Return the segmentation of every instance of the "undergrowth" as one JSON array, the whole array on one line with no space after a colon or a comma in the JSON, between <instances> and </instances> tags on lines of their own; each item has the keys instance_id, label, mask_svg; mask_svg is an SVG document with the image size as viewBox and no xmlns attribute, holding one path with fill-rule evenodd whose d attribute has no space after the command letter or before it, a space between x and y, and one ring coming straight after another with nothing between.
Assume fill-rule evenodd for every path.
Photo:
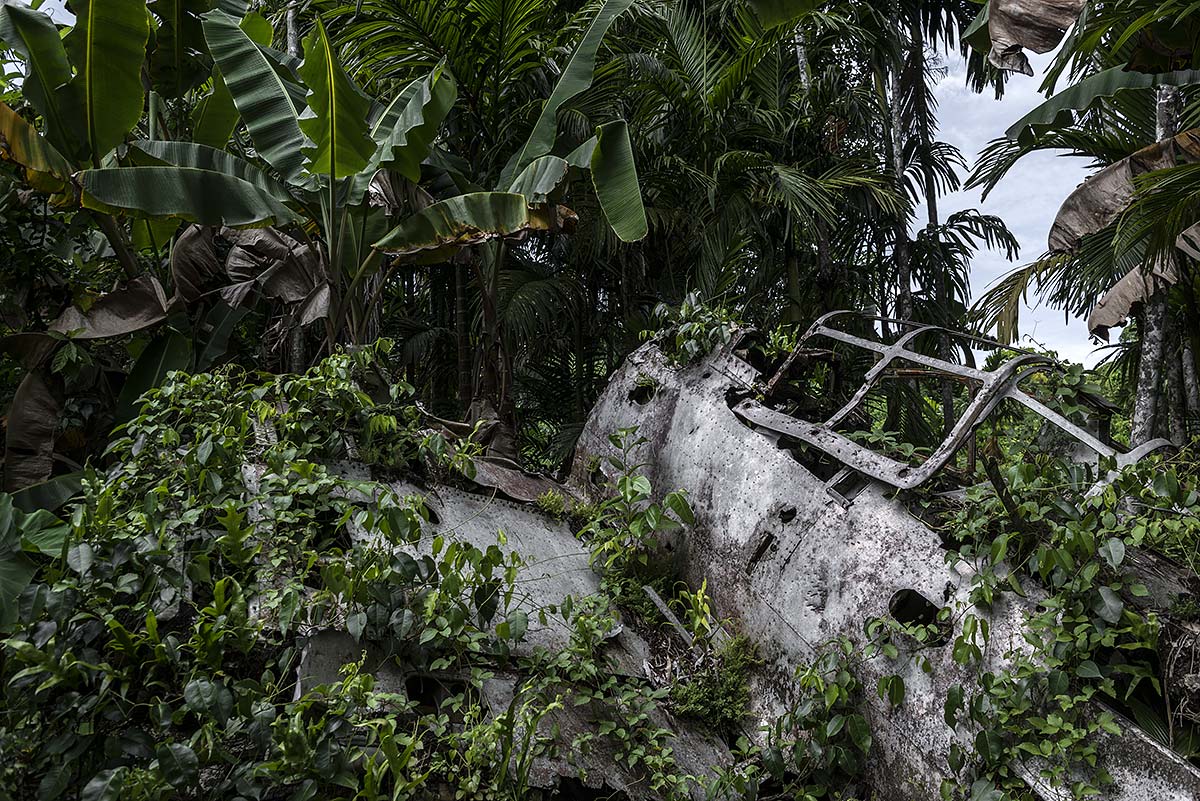
<instances>
[{"instance_id":1,"label":"undergrowth","mask_svg":"<svg viewBox=\"0 0 1200 801\"><path fill-rule=\"evenodd\" d=\"M485 548L433 533L421 498L400 497L386 482L350 478L334 469L339 459L365 456L389 469L440 477L469 471L471 447L424 433L405 384L378 383L381 347L332 356L304 376L261 377L232 370L196 375L177 373L142 399L140 414L111 444L102 463L86 468L81 499L62 514L22 515L0 496L0 634L0 799L215 799L412 798L515 799L529 797L534 760L603 748L658 798L679 798L707 788L756 797L755 787L778 773L803 784L816 768L794 756L816 725L816 711L768 738L770 750L744 742L736 765L703 776L687 775L675 762L668 716L670 690L612 670L604 644L622 622L616 604L634 596L631 581L653 562L651 540L663 531L692 521L684 494L670 492L659 505L633 457L630 431L617 437L619 475L610 496L585 511L584 537L613 594L535 602L516 580L522 558L506 548L503 534ZM326 684L297 680L307 637L324 630L348 631L364 655ZM459 677L438 701L379 688L372 674L381 654L396 659L411 672ZM516 648L534 621L571 632L559 650ZM556 738L556 712L587 707L591 723L565 744ZM744 705L744 685L730 681L708 690L730 720ZM498 670L514 677L509 705L493 710L484 697ZM832 744L820 764L844 759L842 738L862 736L855 723L852 735L825 730ZM727 676L738 671L750 652L739 646L726 655Z\"/></svg>"},{"instance_id":2,"label":"undergrowth","mask_svg":"<svg viewBox=\"0 0 1200 801\"><path fill-rule=\"evenodd\" d=\"M977 567L969 601L984 610L994 607L1006 592L1024 596L1036 585L1044 590L1024 627L1023 643L1004 654L1011 666L997 673L980 669L978 687L956 685L945 702L945 722L969 735L970 748L956 747L951 754L943 796L1023 797L1030 774L1078 799L1097 794L1112 779L1097 763L1100 733L1120 734L1117 719L1092 702L1102 700L1128 710L1148 732L1173 728L1153 726L1143 715L1166 715L1156 657L1161 622L1148 599L1149 591L1128 572L1127 553L1137 547L1188 558L1200 543L1200 498L1191 461L1184 455L1175 458L1153 457L1111 474L1103 483L1093 468L1061 459L1038 457L1002 467L1003 489L975 486L946 522L945 534L959 544L947 561L965 561ZM986 617L970 608L956 610L962 629L952 646L954 660L965 666L979 665L991 636ZM1179 748L1191 739L1185 724L1176 725L1177 741L1162 743Z\"/></svg>"}]
</instances>

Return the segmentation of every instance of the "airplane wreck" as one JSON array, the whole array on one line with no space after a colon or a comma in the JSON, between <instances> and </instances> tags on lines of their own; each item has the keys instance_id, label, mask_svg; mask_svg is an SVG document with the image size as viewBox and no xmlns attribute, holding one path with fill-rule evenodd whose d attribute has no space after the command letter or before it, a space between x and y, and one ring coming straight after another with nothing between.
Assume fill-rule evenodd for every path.
<instances>
[{"instance_id":1,"label":"airplane wreck","mask_svg":"<svg viewBox=\"0 0 1200 801\"><path fill-rule=\"evenodd\" d=\"M657 494L684 487L694 510L695 523L665 536L660 546L689 586L707 586L717 617L756 643L761 661L751 677L751 706L742 731L751 738L781 713L796 669L832 638L844 637L860 650L869 645L863 622L883 618L903 626L943 621L941 636L920 645L920 659L876 657L859 662L866 715L874 737L865 772L873 798L937 799L953 747L969 745L973 732L947 726L943 712L951 687L977 687L979 673L1003 671L1012 653L1023 648L1024 623L1041 597L1033 586L1023 596L1005 592L986 610L973 604L974 567L961 561L946 563L947 544L909 505L913 491L953 496L988 456L980 450L981 431L1001 413L1033 414L1040 425L1039 442L1083 463L1120 468L1170 444L1160 439L1128 453L1109 435L1110 406L1095 396L1067 413L1039 395L1034 377L1064 370L1043 356L927 326L839 311L817 320L788 354L768 357L756 332L738 330L727 344L693 364L677 364L657 341L644 344L613 376L581 434L569 474L562 482L526 475L502 460L479 459L474 491L392 482L398 495L422 495L431 510L431 532L486 547L502 529L510 549L527 559L520 575L536 601L586 596L600 589L588 552L567 526L529 503L548 489L579 500L597 497L610 478L611 433L633 427L646 441L643 467ZM1200 771L1115 709L1092 702L1119 721L1120 733L1099 736L1099 767L1111 776L1102 797L1123 801L1200 799ZM554 758L541 758L531 772L532 784L562 797L653 798L654 793L604 751L575 755L568 749ZM304 651L300 685L330 681L360 650L348 634L330 630L310 632ZM1129 562L1149 588L1148 608L1163 610L1197 590L1190 575L1149 553L1130 553ZM730 742L676 720L671 746L681 766L697 776L732 761ZM862 436L873 411L941 432L939 443L918 455ZM608 638L612 670L652 682L653 647L632 627L623 627ZM411 693L445 693L455 676L415 677L396 661L368 653L368 665L383 687ZM985 620L991 634L977 667L965 667L951 655L967 609ZM531 618L524 648L560 648L567 633L554 623ZM587 709L561 711L545 722L565 742L590 725ZM515 677L499 671L483 691L496 715L511 703ZM1051 801L1071 796L1024 767L1021 774L1034 796ZM870 691L878 682L899 675L906 691L899 705ZM1177 695L1195 694L1197 676L1166 676ZM946 351L952 339L965 364L927 354ZM920 404L921 385L942 404ZM656 596L667 623L682 628ZM992 354L985 367L972 362L977 354Z\"/></svg>"}]
</instances>

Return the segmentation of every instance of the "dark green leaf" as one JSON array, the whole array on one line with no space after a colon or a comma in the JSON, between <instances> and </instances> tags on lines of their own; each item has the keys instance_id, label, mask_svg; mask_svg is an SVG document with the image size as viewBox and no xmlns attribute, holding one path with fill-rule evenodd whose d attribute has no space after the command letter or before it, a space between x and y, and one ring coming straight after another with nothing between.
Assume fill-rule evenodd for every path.
<instances>
[{"instance_id":1,"label":"dark green leaf","mask_svg":"<svg viewBox=\"0 0 1200 801\"><path fill-rule=\"evenodd\" d=\"M750 4L764 26L768 28L791 22L797 18L813 11L819 4L818 0L750 0Z\"/></svg>"},{"instance_id":2,"label":"dark green leaf","mask_svg":"<svg viewBox=\"0 0 1200 801\"><path fill-rule=\"evenodd\" d=\"M1108 587L1102 585L1099 589L1099 596L1094 603L1093 608L1100 618L1111 624L1119 623L1124 606L1123 602L1119 596Z\"/></svg>"},{"instance_id":3,"label":"dark green leaf","mask_svg":"<svg viewBox=\"0 0 1200 801\"><path fill-rule=\"evenodd\" d=\"M371 102L351 81L342 68L329 41L323 24L318 16L314 27L304 43L305 56L300 75L308 89L306 110L297 122L311 144L303 148L306 168L310 174L328 176L333 180L355 175L365 168L376 152L376 145L368 135L367 120Z\"/></svg>"},{"instance_id":4,"label":"dark green leaf","mask_svg":"<svg viewBox=\"0 0 1200 801\"><path fill-rule=\"evenodd\" d=\"M141 118L144 104L144 94L141 74L149 32L149 18L144 0L69 0L68 5L75 16L75 25L63 41L76 74L63 88L78 105L71 110L79 116L91 161L95 164L120 143Z\"/></svg>"},{"instance_id":5,"label":"dark green leaf","mask_svg":"<svg viewBox=\"0 0 1200 801\"><path fill-rule=\"evenodd\" d=\"M194 143L171 141L151 141L141 140L131 144L131 153L136 161L137 153L144 153L154 161L144 160L151 166L155 162L165 165L213 171L237 178L253 185L281 203L288 203L293 199L287 188L272 178L257 166L235 155L216 148Z\"/></svg>"},{"instance_id":6,"label":"dark green leaf","mask_svg":"<svg viewBox=\"0 0 1200 801\"><path fill-rule=\"evenodd\" d=\"M80 801L116 801L120 798L128 768L122 766L114 769L104 770L97 774L85 785L80 796Z\"/></svg>"},{"instance_id":7,"label":"dark green leaf","mask_svg":"<svg viewBox=\"0 0 1200 801\"><path fill-rule=\"evenodd\" d=\"M172 743L158 746L156 753L163 778L172 786L180 789L192 786L197 781L199 764L197 756L191 748L181 743Z\"/></svg>"},{"instance_id":8,"label":"dark green leaf","mask_svg":"<svg viewBox=\"0 0 1200 801\"><path fill-rule=\"evenodd\" d=\"M597 145L591 156L591 173L593 184L606 218L613 230L623 242L636 241L645 237L648 230L627 124L622 120L603 124L597 131Z\"/></svg>"},{"instance_id":9,"label":"dark green leaf","mask_svg":"<svg viewBox=\"0 0 1200 801\"><path fill-rule=\"evenodd\" d=\"M232 97L218 67L214 67L212 74L212 89L198 101L191 114L193 142L217 148L224 148L237 125L239 114Z\"/></svg>"},{"instance_id":10,"label":"dark green leaf","mask_svg":"<svg viewBox=\"0 0 1200 801\"><path fill-rule=\"evenodd\" d=\"M1128 71L1121 65L1100 72L1082 80L1044 102L1007 129L1006 135L1009 139L1024 140L1032 134L1040 134L1052 129L1072 124L1076 113L1085 111L1105 99L1128 89L1143 89L1159 86L1181 86L1200 83L1200 70L1186 70L1157 74Z\"/></svg>"},{"instance_id":11,"label":"dark green leaf","mask_svg":"<svg viewBox=\"0 0 1200 801\"><path fill-rule=\"evenodd\" d=\"M303 166L305 139L299 125L300 108L294 101L286 79L252 39L239 27L238 20L219 10L215 10L203 15L203 28L209 48L220 69L226 85L260 155L290 182L299 176Z\"/></svg>"},{"instance_id":12,"label":"dark green leaf","mask_svg":"<svg viewBox=\"0 0 1200 801\"><path fill-rule=\"evenodd\" d=\"M544 105L532 132L522 148L511 157L502 172L498 183L499 187L511 186L516 175L535 159L550 152L554 145L557 134L557 114L562 105L591 86L596 58L600 45L612 24L632 4L632 0L605 0L565 67L549 98Z\"/></svg>"},{"instance_id":13,"label":"dark green leaf","mask_svg":"<svg viewBox=\"0 0 1200 801\"><path fill-rule=\"evenodd\" d=\"M150 64L150 76L154 88L165 98L181 98L189 91L201 85L209 77L210 67L199 14L209 10L208 0L153 0L148 6L159 20L155 32L155 45Z\"/></svg>"},{"instance_id":14,"label":"dark green leaf","mask_svg":"<svg viewBox=\"0 0 1200 801\"><path fill-rule=\"evenodd\" d=\"M83 203L87 207L109 212L121 210L140 216L156 218L173 218L207 225L241 227L272 223L285 226L296 216L279 201L255 185L234 176L211 170L165 166L89 169L78 174L78 178L83 189Z\"/></svg>"},{"instance_id":15,"label":"dark green leaf","mask_svg":"<svg viewBox=\"0 0 1200 801\"><path fill-rule=\"evenodd\" d=\"M16 2L0 3L0 40L23 57L27 66L27 75L21 85L22 94L46 122L47 139L64 155L74 155L78 144L72 122L66 115L74 113L74 109L61 109L56 90L71 79L71 70L58 28L47 14Z\"/></svg>"},{"instance_id":16,"label":"dark green leaf","mask_svg":"<svg viewBox=\"0 0 1200 801\"><path fill-rule=\"evenodd\" d=\"M57 509L80 492L82 486L81 473L76 472L56 477L48 481L26 487L12 495L13 505L25 512L33 512L40 509L52 511Z\"/></svg>"},{"instance_id":17,"label":"dark green leaf","mask_svg":"<svg viewBox=\"0 0 1200 801\"><path fill-rule=\"evenodd\" d=\"M1098 549L1099 553L1114 570L1122 564L1125 554L1125 545L1122 539L1114 536Z\"/></svg>"}]
</instances>

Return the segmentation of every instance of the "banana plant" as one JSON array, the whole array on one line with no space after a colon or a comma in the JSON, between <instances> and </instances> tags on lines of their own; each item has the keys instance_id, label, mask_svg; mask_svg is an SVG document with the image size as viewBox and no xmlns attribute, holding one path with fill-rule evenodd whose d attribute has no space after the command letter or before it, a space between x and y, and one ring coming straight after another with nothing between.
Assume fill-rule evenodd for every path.
<instances>
[{"instance_id":1,"label":"banana plant","mask_svg":"<svg viewBox=\"0 0 1200 801\"><path fill-rule=\"evenodd\" d=\"M130 148L133 165L84 169L73 176L86 207L150 218L174 218L209 226L293 225L319 245L323 273L320 296L329 300L316 314L309 306L306 317L325 319L328 342L357 342L368 328L371 301L386 276L379 274L385 252L424 261L445 260L451 252L491 239L523 236L529 231L554 229L572 214L555 203L572 169L590 169L603 209L618 236L629 241L644 236L646 227L627 130L622 121L601 126L596 136L566 156L553 156L558 108L590 85L600 39L631 0L609 0L598 14L564 70L526 145L511 159L495 191L470 193L435 203L389 225L387 210L367 201L372 181L380 171L395 173L415 187L441 123L456 99L455 78L442 67L410 84L386 105L370 100L342 69L319 17L304 44L304 60L297 61L255 40L233 17L216 8L201 17L207 45L262 164L198 143L136 141Z\"/></svg>"},{"instance_id":2,"label":"banana plant","mask_svg":"<svg viewBox=\"0 0 1200 801\"><path fill-rule=\"evenodd\" d=\"M377 103L362 92L341 69L320 19L304 42L304 60L294 59L269 47L270 30L260 31L217 8L200 16L205 40L221 80L212 92L227 92L253 143L256 161L200 142L136 141L130 145L126 164L82 170L73 176L85 207L147 219L174 219L201 225L235 229L265 225L293 229L296 235L274 234L272 240L307 247L318 259L294 258L281 267L313 273L312 292L292 308L294 320L325 320L327 342L357 341L365 323L370 296L362 289L381 264L379 256L369 245L387 229L385 210L367 201L372 178L379 170L393 170L413 182L420 178L419 165L457 95L453 76L441 68L409 85L387 104Z\"/></svg>"},{"instance_id":3,"label":"banana plant","mask_svg":"<svg viewBox=\"0 0 1200 801\"><path fill-rule=\"evenodd\" d=\"M534 232L571 230L577 216L561 203L573 177L587 170L605 219L618 238L625 242L641 240L648 231L627 124L621 119L599 125L594 136L564 155L556 154L559 109L592 85L599 46L616 19L630 7L633 0L608 0L600 6L566 64L525 141L506 161L492 190L486 192L455 167L454 158L444 153L435 154L433 167L451 177L450 184L468 191L442 199L406 218L374 244L377 249L409 262L430 263L454 260L472 269L482 303L483 336L479 344L480 382L473 388L472 417L488 417L500 424L492 451L511 457L513 414L511 390L513 371L499 312L500 277L508 243Z\"/></svg>"},{"instance_id":4,"label":"banana plant","mask_svg":"<svg viewBox=\"0 0 1200 801\"><path fill-rule=\"evenodd\" d=\"M70 0L68 6L77 19L64 37L50 16L11 0L0 3L0 39L25 61L24 97L43 122L43 132L5 104L0 103L0 154L25 168L29 185L56 196L56 203L71 202L71 176L78 168L101 165L141 119L144 102L142 73L150 27L144 0ZM125 238L111 215L99 214L97 220L129 278L138 274L137 264Z\"/></svg>"}]
</instances>

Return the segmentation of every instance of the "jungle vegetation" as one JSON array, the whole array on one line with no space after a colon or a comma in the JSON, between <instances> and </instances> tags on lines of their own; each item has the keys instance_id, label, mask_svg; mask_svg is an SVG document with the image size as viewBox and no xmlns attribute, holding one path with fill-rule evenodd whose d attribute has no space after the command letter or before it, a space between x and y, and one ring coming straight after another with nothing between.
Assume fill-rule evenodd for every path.
<instances>
[{"instance_id":1,"label":"jungle vegetation","mask_svg":"<svg viewBox=\"0 0 1200 801\"><path fill-rule=\"evenodd\" d=\"M528 798L527 762L552 744L516 738L552 706L590 698L616 711L606 735L663 797L683 797L701 782L675 767L654 710L721 710L714 727L732 730L744 705L753 644L710 653L696 683L669 693L605 674L598 652L630 585L641 586L650 533L689 522L685 487L658 504L631 456L605 504L576 510L549 496L542 508L573 522L605 568L608 596L544 609L574 630L570 651L533 660L509 718L488 718L461 697L466 722L412 707L403 725L353 664L340 685L293 694L297 628L341 608L354 638L387 643L427 666L462 668L478 684L488 659L507 659L529 621L507 611L516 565L497 551L449 547L418 563L354 545L348 521L395 545L415 543L428 516L417 500L384 496L367 512L326 462L355 452L372 465L453 482L476 454L512 460L529 471L558 474L607 378L650 330L669 329L683 362L722 342L731 326L755 326L783 349L820 314L845 307L1019 341L1021 303L1031 296L1121 334L1097 369L1070 374L1107 390L1132 447L1162 436L1182 447L1200 431L1200 6L1187 0L1083 1L1042 85L1048 99L975 157L939 140L934 86L949 59L963 59L980 104L1002 94L1014 63L989 58L988 6L969 0L356 0L70 0L62 7L0 2L0 397L5 437L0 515L0 798L414 798L452 781L464 798ZM1196 569L1196 452L1187 448L1092 497L1070 468L1008 449L998 462L1019 484L1024 520L985 487L941 520L965 559L1014 555L1084 633L1076 646L1029 663L946 712L948 726L968 717L987 734L948 777L947 797L1000 799L1019 785L1007 766L1031 748L1071 770L1088 761L1089 738L1113 722L1086 718L1084 700L1130 691L1152 668L1097 664L1103 648L1153 651L1155 622L1111 601L1126 547L1145 544ZM738 763L704 789L726 797L851 798L872 736L855 702L866 691L903 703L903 686L861 687L850 642L831 642L806 670L791 712L767 747L737 742ZM942 207L948 192L993 189L1022 157L1044 149L1086 158L1096 174L1068 199L1044 254L1033 254L979 299L970 295L971 260L984 248L1018 259L1017 241L997 216ZM1008 688L1060 678L1074 693L1063 711L1071 731L1032 730L1030 707ZM429 417L464 422L469 444L451 447L418 424ZM672 600L691 608L697 633L713 626L702 588L680 589ZM1194 758L1200 739L1171 730L1160 738ZM1010 580L988 571L977 592L989 599ZM251 456L267 468L252 488L240 469ZM254 433L264 420L279 433L266 445ZM1054 560L1089 566L1067 577ZM976 640L956 642L967 664ZM1065 619L1038 619L1045 634Z\"/></svg>"}]
</instances>

